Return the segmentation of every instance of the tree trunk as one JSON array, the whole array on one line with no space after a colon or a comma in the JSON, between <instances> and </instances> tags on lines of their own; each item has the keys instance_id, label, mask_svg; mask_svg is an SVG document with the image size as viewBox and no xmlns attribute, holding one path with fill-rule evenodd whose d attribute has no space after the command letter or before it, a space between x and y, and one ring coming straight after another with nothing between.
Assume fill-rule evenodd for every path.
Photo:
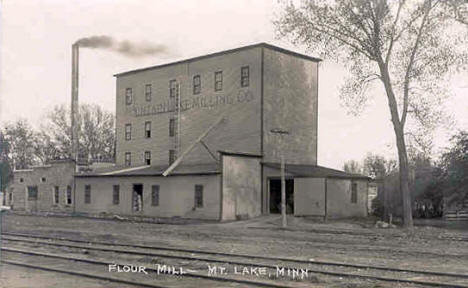
<instances>
[{"instance_id":1,"label":"tree trunk","mask_svg":"<svg viewBox=\"0 0 468 288\"><path fill-rule=\"evenodd\" d=\"M405 140L404 137L404 124L400 122L398 110L398 105L392 87L389 73L386 65L381 61L379 61L379 66L382 78L381 78L385 88L391 115L391 122L392 122L396 138L398 154L399 164L400 192L402 197L403 207L402 211L403 217L403 226L406 228L412 228L413 224L411 202L411 197L409 189L409 177L408 160Z\"/></svg>"},{"instance_id":2,"label":"tree trunk","mask_svg":"<svg viewBox=\"0 0 468 288\"><path fill-rule=\"evenodd\" d=\"M409 177L408 160L405 141L404 138L404 132L400 125L396 128L394 124L394 128L396 136L398 152L399 164L399 170L400 190L402 197L403 207L402 211L403 217L403 224L405 228L409 228L413 227L413 223L411 203L411 195L409 189Z\"/></svg>"}]
</instances>

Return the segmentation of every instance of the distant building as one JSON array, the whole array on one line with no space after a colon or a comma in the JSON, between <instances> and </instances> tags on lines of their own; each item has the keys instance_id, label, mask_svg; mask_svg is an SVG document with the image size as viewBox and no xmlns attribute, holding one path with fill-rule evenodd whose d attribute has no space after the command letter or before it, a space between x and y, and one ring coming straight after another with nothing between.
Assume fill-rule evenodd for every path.
<instances>
[{"instance_id":1,"label":"distant building","mask_svg":"<svg viewBox=\"0 0 468 288\"><path fill-rule=\"evenodd\" d=\"M117 74L116 121L116 166L76 174L73 207L79 213L107 213L161 217L174 217L229 220L279 212L280 192L280 156L284 155L286 166L288 211L297 216L348 217L367 215L367 177L317 166L318 59L263 43L170 63ZM277 129L287 130L289 134L283 136L273 133Z\"/></svg>"}]
</instances>

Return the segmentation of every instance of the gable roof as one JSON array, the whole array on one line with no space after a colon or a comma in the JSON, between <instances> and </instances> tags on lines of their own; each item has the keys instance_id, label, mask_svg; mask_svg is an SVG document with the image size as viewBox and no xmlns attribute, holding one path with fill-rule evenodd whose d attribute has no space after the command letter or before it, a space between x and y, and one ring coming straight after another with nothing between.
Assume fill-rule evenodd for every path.
<instances>
[{"instance_id":1,"label":"gable roof","mask_svg":"<svg viewBox=\"0 0 468 288\"><path fill-rule=\"evenodd\" d=\"M139 72L166 67L168 66L186 63L204 59L207 58L214 57L222 55L250 49L260 47L267 48L286 54L300 58L316 62L322 61L322 59L314 57L299 53L276 46L263 42L260 43L231 49L230 49L208 54L190 58L173 62L142 68L132 70L114 74L114 77L118 77Z\"/></svg>"}]
</instances>

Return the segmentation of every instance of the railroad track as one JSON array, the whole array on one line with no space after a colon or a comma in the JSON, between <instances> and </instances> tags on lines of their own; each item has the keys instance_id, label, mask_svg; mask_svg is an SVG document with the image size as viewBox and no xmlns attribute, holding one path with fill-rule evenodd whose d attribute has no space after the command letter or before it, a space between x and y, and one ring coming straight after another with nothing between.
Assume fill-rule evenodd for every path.
<instances>
[{"instance_id":1,"label":"railroad track","mask_svg":"<svg viewBox=\"0 0 468 288\"><path fill-rule=\"evenodd\" d=\"M406 269L390 267L322 261L315 261L303 259L229 253L218 251L208 251L167 247L105 242L99 241L88 241L75 239L13 233L3 233L3 240L7 243L17 243L26 245L26 250L12 247L2 247L3 251L13 254L25 254L38 257L73 261L102 266L116 262L108 259L115 259L117 254L122 259L135 261L142 257L163 260L171 265L188 265L197 273L189 272L183 276L201 279L205 281L221 281L227 283L235 283L257 287L289 287L310 286L310 281L295 281L293 285L283 279L256 278L251 275L238 275L233 276L209 275L205 272L207 265L226 267L228 271L232 271L235 267L250 267L265 268L271 271L277 271L278 267L283 268L287 271L307 271L308 275L321 275L331 281L335 278L340 277L388 282L396 282L426 286L445 287L461 287L468 288L468 274ZM100 259L77 257L68 255L54 254L31 250L27 244L42 247L59 247L76 251L86 251L91 255L99 255ZM150 271L155 272L154 267Z\"/></svg>"}]
</instances>

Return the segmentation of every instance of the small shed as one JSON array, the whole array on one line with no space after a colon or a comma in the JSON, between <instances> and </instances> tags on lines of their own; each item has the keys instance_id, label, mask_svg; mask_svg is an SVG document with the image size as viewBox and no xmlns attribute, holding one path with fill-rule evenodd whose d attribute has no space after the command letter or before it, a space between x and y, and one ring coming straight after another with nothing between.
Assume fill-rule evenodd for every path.
<instances>
[{"instance_id":1,"label":"small shed","mask_svg":"<svg viewBox=\"0 0 468 288\"><path fill-rule=\"evenodd\" d=\"M285 164L286 190L286 195L287 213L296 216L315 216L329 218L366 217L368 214L368 190L370 178L359 174L353 174L338 170L315 165ZM264 195L263 210L264 214L269 214L280 213L281 193L280 164L276 163L263 163L264 169L264 174L263 178L266 195Z\"/></svg>"}]
</instances>

